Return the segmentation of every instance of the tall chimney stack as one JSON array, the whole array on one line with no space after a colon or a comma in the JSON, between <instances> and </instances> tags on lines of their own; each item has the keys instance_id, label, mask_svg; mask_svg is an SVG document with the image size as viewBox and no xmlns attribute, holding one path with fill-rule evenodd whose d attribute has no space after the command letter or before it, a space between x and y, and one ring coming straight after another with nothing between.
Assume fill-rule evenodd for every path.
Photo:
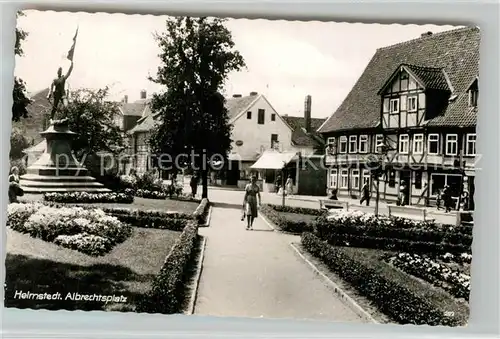
<instances>
[{"instance_id":1,"label":"tall chimney stack","mask_svg":"<svg viewBox=\"0 0 500 339\"><path fill-rule=\"evenodd\" d=\"M305 99L304 109L305 127L306 130L309 134L311 131L311 96L309 95L307 95Z\"/></svg>"},{"instance_id":2,"label":"tall chimney stack","mask_svg":"<svg viewBox=\"0 0 500 339\"><path fill-rule=\"evenodd\" d=\"M128 95L124 95L123 101L125 104L128 103Z\"/></svg>"},{"instance_id":3,"label":"tall chimney stack","mask_svg":"<svg viewBox=\"0 0 500 339\"><path fill-rule=\"evenodd\" d=\"M145 90L141 90L140 93L140 99L147 99L147 91Z\"/></svg>"}]
</instances>

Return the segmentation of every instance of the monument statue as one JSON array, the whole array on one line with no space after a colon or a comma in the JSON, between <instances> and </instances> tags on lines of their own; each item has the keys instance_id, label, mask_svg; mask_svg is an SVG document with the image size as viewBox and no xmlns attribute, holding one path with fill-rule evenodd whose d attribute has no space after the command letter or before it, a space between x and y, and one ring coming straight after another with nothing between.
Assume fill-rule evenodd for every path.
<instances>
[{"instance_id":1,"label":"monument statue","mask_svg":"<svg viewBox=\"0 0 500 339\"><path fill-rule=\"evenodd\" d=\"M64 108L67 107L67 98L65 84L66 86L66 81L71 74L73 67L73 62L71 59L71 65L68 71L65 75L62 75L62 69L60 66L57 72L57 77L52 82L47 98L49 101L53 97L52 107L50 119L52 124L54 120L55 115L61 103Z\"/></svg>"}]
</instances>

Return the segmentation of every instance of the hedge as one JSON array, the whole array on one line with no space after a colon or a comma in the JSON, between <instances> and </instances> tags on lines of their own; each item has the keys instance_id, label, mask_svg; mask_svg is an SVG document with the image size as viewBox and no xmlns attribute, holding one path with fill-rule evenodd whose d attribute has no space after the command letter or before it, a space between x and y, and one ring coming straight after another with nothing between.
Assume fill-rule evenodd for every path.
<instances>
[{"instance_id":1,"label":"hedge","mask_svg":"<svg viewBox=\"0 0 500 339\"><path fill-rule=\"evenodd\" d=\"M197 208L193 214L193 218L197 221L199 225L204 224L208 215L210 208L210 204L207 198L203 198Z\"/></svg>"},{"instance_id":2,"label":"hedge","mask_svg":"<svg viewBox=\"0 0 500 339\"><path fill-rule=\"evenodd\" d=\"M150 291L138 301L137 312L158 313L168 314L181 313L185 294L185 288L186 276L190 269L190 265L193 254L196 248L198 236L198 224L190 220L179 238L168 255L162 268L154 280Z\"/></svg>"},{"instance_id":3,"label":"hedge","mask_svg":"<svg viewBox=\"0 0 500 339\"><path fill-rule=\"evenodd\" d=\"M341 248L336 248L321 240L311 233L303 233L301 239L301 243L307 251L321 260L341 278L353 286L362 294L374 303L380 310L401 324L429 325L433 326L437 325L454 326L460 325L458 319L446 316L444 312L426 300L414 294L412 291L402 284L383 276L375 270L343 252Z\"/></svg>"},{"instance_id":4,"label":"hedge","mask_svg":"<svg viewBox=\"0 0 500 339\"><path fill-rule=\"evenodd\" d=\"M122 203L129 204L133 203L134 199L133 195L126 193L99 193L77 192L68 192L64 193L46 193L43 195L43 199L48 202L65 203Z\"/></svg>"},{"instance_id":5,"label":"hedge","mask_svg":"<svg viewBox=\"0 0 500 339\"><path fill-rule=\"evenodd\" d=\"M290 233L299 234L303 232L309 232L313 231L313 224L303 221L295 221L291 220L280 214L277 210L272 207L274 206L266 205L262 205L260 212L263 214L272 222L277 226L279 230Z\"/></svg>"},{"instance_id":6,"label":"hedge","mask_svg":"<svg viewBox=\"0 0 500 339\"><path fill-rule=\"evenodd\" d=\"M318 216L323 215L327 212L326 211L319 209L309 208L297 207L278 205L267 204L269 207L278 212L292 213L301 214L305 214Z\"/></svg>"}]
</instances>

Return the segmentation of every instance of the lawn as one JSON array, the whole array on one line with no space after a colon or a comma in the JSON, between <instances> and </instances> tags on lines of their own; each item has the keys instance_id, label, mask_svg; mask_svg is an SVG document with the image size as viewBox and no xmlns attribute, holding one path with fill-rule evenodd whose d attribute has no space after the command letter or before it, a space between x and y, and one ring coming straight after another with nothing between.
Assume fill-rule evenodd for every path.
<instances>
[{"instance_id":1,"label":"lawn","mask_svg":"<svg viewBox=\"0 0 500 339\"><path fill-rule=\"evenodd\" d=\"M185 201L170 199L150 199L135 197L133 204L119 204L107 203L85 204L85 205L98 207L110 207L123 208L147 210L159 210L173 212L178 212L190 214L194 213L199 204L197 201ZM22 201L43 201L43 196L39 195L29 194L19 199Z\"/></svg>"},{"instance_id":2,"label":"lawn","mask_svg":"<svg viewBox=\"0 0 500 339\"><path fill-rule=\"evenodd\" d=\"M8 307L59 310L57 309L78 310L111 310L134 311L136 300L150 290L152 281L160 270L173 245L181 233L167 230L134 228L134 233L124 242L118 245L102 257L92 257L12 230L7 227L6 270L6 283L5 304ZM68 293L72 293L123 296L128 299L123 303L105 303L97 301L82 301L64 300ZM14 298L16 291L39 293L60 293L63 300L23 300Z\"/></svg>"},{"instance_id":3,"label":"lawn","mask_svg":"<svg viewBox=\"0 0 500 339\"><path fill-rule=\"evenodd\" d=\"M317 217L318 216L306 214L293 213L287 212L275 212L287 220L294 222L302 222L311 223L315 221Z\"/></svg>"},{"instance_id":4,"label":"lawn","mask_svg":"<svg viewBox=\"0 0 500 339\"><path fill-rule=\"evenodd\" d=\"M445 312L449 312L463 324L467 323L469 316L469 306L467 302L455 298L445 291L421 279L417 278L398 269L383 261L383 257L388 254L394 254L391 252L373 249L346 247L342 247L342 251L349 256L361 262L366 266L378 271L376 272L389 280L397 282L410 290L416 295L430 302L439 309Z\"/></svg>"}]
</instances>

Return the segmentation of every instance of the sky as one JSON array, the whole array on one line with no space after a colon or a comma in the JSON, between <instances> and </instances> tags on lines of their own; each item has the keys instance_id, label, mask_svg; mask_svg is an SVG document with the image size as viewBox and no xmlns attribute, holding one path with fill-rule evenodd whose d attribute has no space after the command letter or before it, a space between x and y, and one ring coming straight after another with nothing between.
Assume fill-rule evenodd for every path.
<instances>
[{"instance_id":1,"label":"sky","mask_svg":"<svg viewBox=\"0 0 500 339\"><path fill-rule=\"evenodd\" d=\"M235 46L243 56L247 66L245 70L230 74L225 87L225 95L230 96L237 94L247 95L253 91L264 94L279 115L303 116L305 95L312 95L312 118L326 118L333 113L347 95L378 48L413 39L428 31L439 32L457 28L452 26L420 25L392 25L313 22L229 19L226 25L231 32ZM15 75L21 77L27 84L28 92L34 93L48 87L60 66L66 71L70 64L66 57L77 27L79 28L74 58L74 68L68 82L71 89L111 87L110 100L120 100L127 94L130 102L139 99L140 91L145 89L149 95L162 89L147 79L148 75L155 75L160 62L158 55L160 51L152 33L165 31L165 16L94 13L77 13L28 10L25 17L18 18L18 27L29 33L22 45L24 56L16 58Z\"/></svg>"}]
</instances>

